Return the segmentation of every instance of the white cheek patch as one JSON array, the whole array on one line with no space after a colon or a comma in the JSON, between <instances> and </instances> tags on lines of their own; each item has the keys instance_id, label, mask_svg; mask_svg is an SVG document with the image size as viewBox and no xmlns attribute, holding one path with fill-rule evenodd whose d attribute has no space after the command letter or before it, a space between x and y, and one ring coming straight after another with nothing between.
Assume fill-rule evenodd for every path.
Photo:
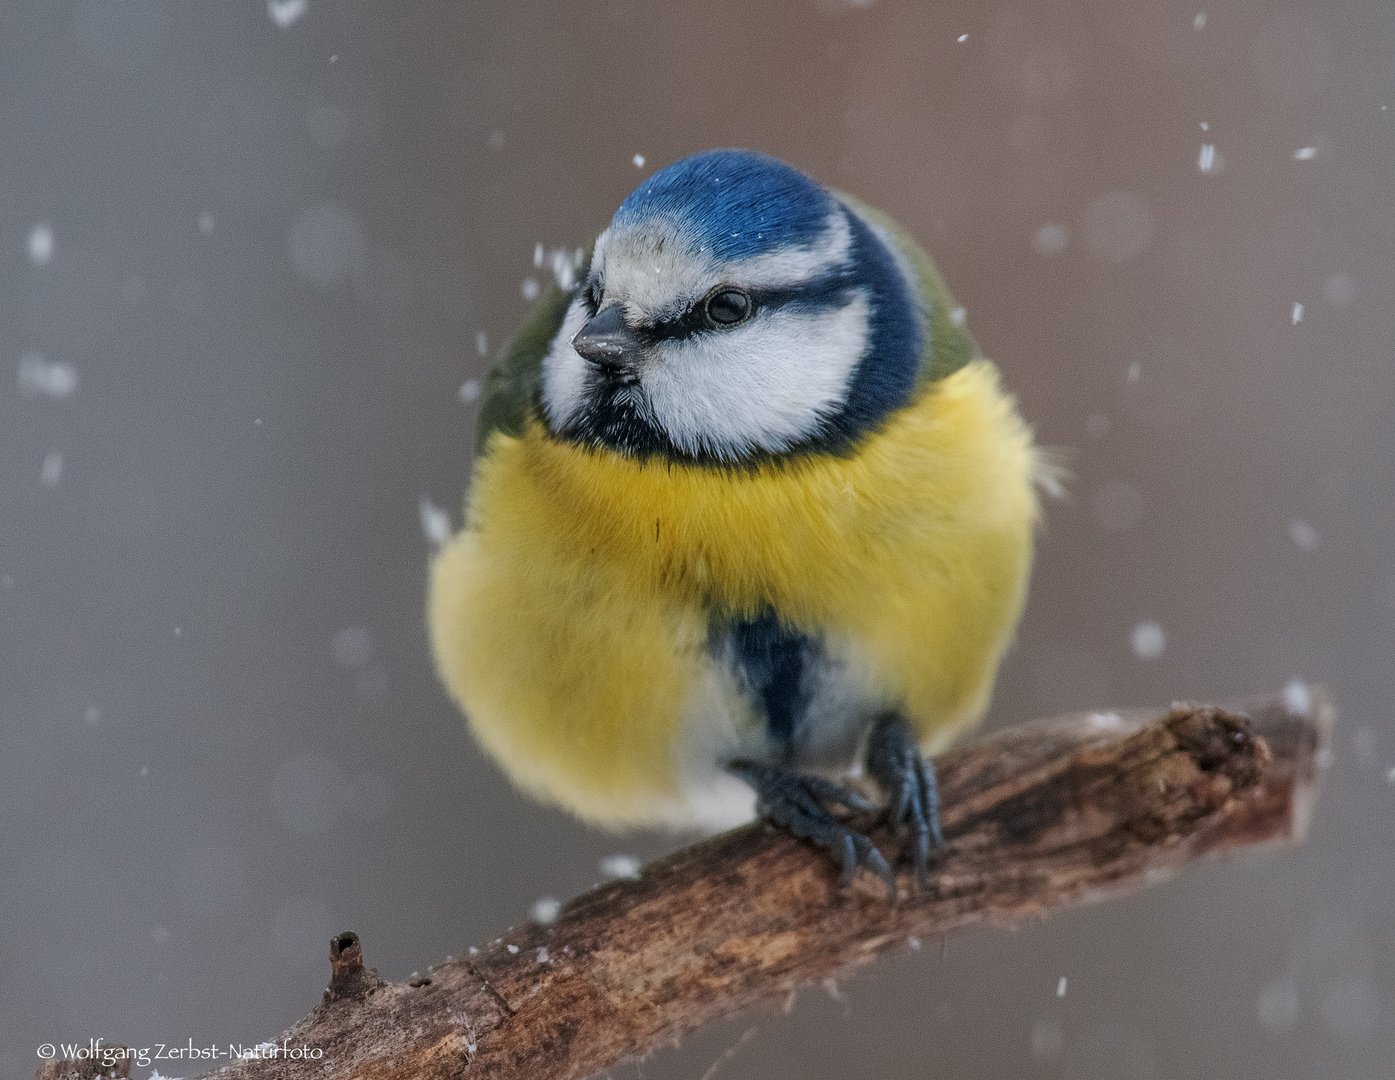
<instances>
[{"instance_id":1,"label":"white cheek patch","mask_svg":"<svg viewBox=\"0 0 1395 1080\"><path fill-rule=\"evenodd\" d=\"M545 411L554 429L565 429L586 406L586 388L588 365L572 346L572 340L588 320L589 314L583 298L579 296L572 300L560 329L550 346L542 365L542 400Z\"/></svg>"},{"instance_id":2,"label":"white cheek patch","mask_svg":"<svg viewBox=\"0 0 1395 1080\"><path fill-rule=\"evenodd\" d=\"M864 355L868 337L869 304L862 294L839 310L808 312L792 306L760 314L749 323L732 330L701 333L689 339L661 343L641 377L655 420L679 449L690 454L710 453L733 459L756 449L777 453L817 434L823 422L841 408L850 376Z\"/></svg>"}]
</instances>

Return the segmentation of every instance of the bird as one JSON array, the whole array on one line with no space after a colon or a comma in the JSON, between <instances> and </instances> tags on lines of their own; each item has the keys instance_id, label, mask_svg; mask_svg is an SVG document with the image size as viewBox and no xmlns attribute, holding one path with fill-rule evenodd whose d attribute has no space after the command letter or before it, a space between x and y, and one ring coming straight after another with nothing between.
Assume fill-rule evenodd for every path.
<instances>
[{"instance_id":1,"label":"bird","mask_svg":"<svg viewBox=\"0 0 1395 1080\"><path fill-rule=\"evenodd\" d=\"M483 384L464 524L432 557L426 615L436 670L481 745L519 789L599 827L717 831L759 818L827 849L847 885L861 869L877 875L896 898L895 864L910 860L919 883L942 840L933 756L982 717L1027 596L1043 464L1032 434L925 250L888 216L765 153L723 148L690 155L649 175L619 206L609 224L541 296ZM890 861L846 811L883 808L901 845Z\"/></svg>"}]
</instances>

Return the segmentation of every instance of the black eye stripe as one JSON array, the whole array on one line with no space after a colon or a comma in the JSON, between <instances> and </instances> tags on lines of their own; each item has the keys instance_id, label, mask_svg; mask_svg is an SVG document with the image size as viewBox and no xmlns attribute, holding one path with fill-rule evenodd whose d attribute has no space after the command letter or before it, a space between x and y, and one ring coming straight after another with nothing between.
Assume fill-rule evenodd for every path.
<instances>
[{"instance_id":1,"label":"black eye stripe","mask_svg":"<svg viewBox=\"0 0 1395 1080\"><path fill-rule=\"evenodd\" d=\"M814 312L825 311L847 306L855 289L850 272L839 270L808 282L796 285L768 288L746 288L742 290L749 299L751 313L745 321L757 318L764 312L786 308ZM673 315L636 328L636 333L647 343L690 338L701 333L720 333L722 328L715 328L707 320L704 308L709 297L705 296L696 303Z\"/></svg>"}]
</instances>

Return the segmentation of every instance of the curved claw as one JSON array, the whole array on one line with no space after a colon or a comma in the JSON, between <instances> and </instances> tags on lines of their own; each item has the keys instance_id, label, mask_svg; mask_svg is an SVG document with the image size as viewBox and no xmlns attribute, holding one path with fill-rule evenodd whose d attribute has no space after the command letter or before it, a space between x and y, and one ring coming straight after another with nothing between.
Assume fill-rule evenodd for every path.
<instances>
[{"instance_id":1,"label":"curved claw","mask_svg":"<svg viewBox=\"0 0 1395 1080\"><path fill-rule=\"evenodd\" d=\"M839 885L846 887L853 881L857 867L857 861L856 847L851 833L845 833L842 837L840 844L841 849L842 872Z\"/></svg>"},{"instance_id":2,"label":"curved claw","mask_svg":"<svg viewBox=\"0 0 1395 1080\"><path fill-rule=\"evenodd\" d=\"M851 883L859 866L877 875L887 886L889 901L896 899L896 880L890 865L870 838L850 829L830 812L829 805L840 805L851 809L872 810L875 806L860 795L821 777L803 775L788 767L748 761L734 761L727 768L750 784L757 791L759 812L764 819L787 829L794 835L828 848L842 868L841 883L844 887Z\"/></svg>"},{"instance_id":3,"label":"curved claw","mask_svg":"<svg viewBox=\"0 0 1395 1080\"><path fill-rule=\"evenodd\" d=\"M889 796L888 820L897 831L908 834L917 885L927 886L930 845L943 846L938 809L938 791L933 763L922 758L910 727L902 717L891 714L882 718L874 729L868 745L867 760L868 771Z\"/></svg>"},{"instance_id":4,"label":"curved claw","mask_svg":"<svg viewBox=\"0 0 1395 1080\"><path fill-rule=\"evenodd\" d=\"M859 834L851 834L855 845L859 848L859 864L877 875L886 885L888 896L888 901L894 903L897 897L897 886L893 870L878 848L866 837ZM850 876L845 874L844 884L850 883Z\"/></svg>"}]
</instances>

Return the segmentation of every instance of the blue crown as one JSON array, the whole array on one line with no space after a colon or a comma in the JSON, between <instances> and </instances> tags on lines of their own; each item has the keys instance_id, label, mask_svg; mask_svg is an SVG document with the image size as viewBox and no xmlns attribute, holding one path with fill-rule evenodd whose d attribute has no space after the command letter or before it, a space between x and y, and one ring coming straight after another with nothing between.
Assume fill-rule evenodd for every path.
<instances>
[{"instance_id":1,"label":"blue crown","mask_svg":"<svg viewBox=\"0 0 1395 1080\"><path fill-rule=\"evenodd\" d=\"M735 261L771 250L792 247L811 247L816 244L837 204L820 184L771 156L747 150L719 149L692 155L651 175L621 204L612 221L618 225L640 225L652 219L677 223L701 249L711 252L719 260Z\"/></svg>"}]
</instances>

